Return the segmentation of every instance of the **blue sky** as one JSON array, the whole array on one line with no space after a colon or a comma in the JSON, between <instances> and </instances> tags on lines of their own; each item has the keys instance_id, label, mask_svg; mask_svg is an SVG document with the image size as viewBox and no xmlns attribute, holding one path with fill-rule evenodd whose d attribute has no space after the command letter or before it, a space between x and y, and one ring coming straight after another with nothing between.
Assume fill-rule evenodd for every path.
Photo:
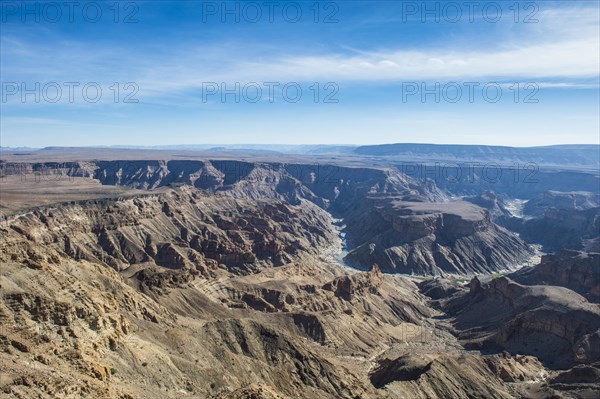
<instances>
[{"instance_id":1,"label":"blue sky","mask_svg":"<svg viewBox=\"0 0 600 399\"><path fill-rule=\"evenodd\" d=\"M1 95L1 146L40 146L207 144L359 144L400 142L471 143L524 146L570 143L599 143L600 7L598 1L545 1L532 2L480 1L471 8L462 1L360 1L240 2L161 1L90 2L82 1L71 10L64 3L3 1L0 39ZM238 103L234 94L222 95L222 88L240 92ZM102 89L102 97L92 103L96 88ZM73 99L69 99L69 84L73 84ZM38 93L22 95L22 88ZM129 93L136 102L124 102ZM88 85L87 99L81 90Z\"/></svg>"}]
</instances>

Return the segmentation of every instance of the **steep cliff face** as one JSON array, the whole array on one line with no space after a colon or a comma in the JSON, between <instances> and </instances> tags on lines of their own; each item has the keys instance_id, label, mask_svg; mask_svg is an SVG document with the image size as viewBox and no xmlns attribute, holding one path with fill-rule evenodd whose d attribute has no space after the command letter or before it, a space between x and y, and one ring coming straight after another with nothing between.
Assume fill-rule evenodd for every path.
<instances>
[{"instance_id":1,"label":"steep cliff face","mask_svg":"<svg viewBox=\"0 0 600 399\"><path fill-rule=\"evenodd\" d=\"M312 204L343 220L347 227L346 236L350 253L346 258L347 264L360 268L367 268L374 263L380 264L384 272L437 275L445 273L466 274L501 270L524 261L529 253L529 248L516 236L495 225L481 208L467 205L463 202L443 203L448 198L429 180L415 180L393 168L361 168L316 164L255 163L227 160L201 161L103 161L63 164L65 174L93 176L103 184L153 190L169 185L182 184L243 200L278 200L293 205ZM180 267L188 255L170 245L156 246L157 254L149 256L160 264L168 264L167 259L176 259L174 266ZM211 259L219 252L227 251L218 261L229 265L235 262L226 248L204 247L200 250L210 253ZM98 233L103 246L110 248L113 241L122 239L103 232ZM137 262L144 255L139 246L128 250ZM254 263L252 257L246 253L238 256L246 264ZM25 166L34 170L44 169L45 165L36 164ZM276 261L277 265L291 258L285 257ZM417 209L419 203L425 204L422 209ZM382 198L387 197L393 198L386 202Z\"/></svg>"},{"instance_id":2,"label":"steep cliff face","mask_svg":"<svg viewBox=\"0 0 600 399\"><path fill-rule=\"evenodd\" d=\"M543 256L539 265L532 267L526 267L508 276L518 283L526 285L543 285L560 286L568 288L578 293L583 296L591 302L600 303L600 253L590 253L568 250L564 250L555 254Z\"/></svg>"},{"instance_id":3,"label":"steep cliff face","mask_svg":"<svg viewBox=\"0 0 600 399\"><path fill-rule=\"evenodd\" d=\"M352 252L345 258L349 265L364 268L379 262L384 272L428 274L490 272L506 268L526 260L530 249L517 237L494 225L487 214L479 208L456 203L452 206L432 205L430 210L412 212L410 207L372 205L368 197L376 195L392 195L401 200L414 201L447 200L431 181L416 181L394 169L354 168L325 165L266 164L231 161L170 161L151 165L152 174L138 164L124 168L117 162L100 162L94 174L104 183L139 187L140 182L153 182L146 187L154 187L169 183L180 182L228 194L240 198L276 198L293 203L306 199L336 215L344 218L348 227L346 236ZM120 177L116 180L107 178L115 175Z\"/></svg>"},{"instance_id":4,"label":"steep cliff face","mask_svg":"<svg viewBox=\"0 0 600 399\"><path fill-rule=\"evenodd\" d=\"M489 211L491 218L495 219L502 216L511 216L510 212L507 208L504 202L500 196L494 192L489 190L486 190L481 194L477 196L463 198L465 200L481 207Z\"/></svg>"},{"instance_id":5,"label":"steep cliff face","mask_svg":"<svg viewBox=\"0 0 600 399\"><path fill-rule=\"evenodd\" d=\"M493 224L487 211L467 202L457 201L443 203L409 202L393 197L371 197L362 207L358 207L348 220L348 237L352 240L350 244L352 249L345 259L348 264L358 266L376 263L380 265L383 271L397 273L438 275L448 273L462 274L491 272L504 269L527 259L531 253L530 248L515 235Z\"/></svg>"},{"instance_id":6,"label":"steep cliff face","mask_svg":"<svg viewBox=\"0 0 600 399\"><path fill-rule=\"evenodd\" d=\"M572 291L562 287L542 286L523 286L505 277L501 277L483 285L476 279L472 279L469 293L460 293L445 302L443 307L449 314L455 316L453 322L467 348L498 351L502 350L536 356L552 368L568 368L580 363L592 363L600 360L600 351L595 347L600 335L600 309L598 305L587 302L583 297Z\"/></svg>"},{"instance_id":7,"label":"steep cliff face","mask_svg":"<svg viewBox=\"0 0 600 399\"><path fill-rule=\"evenodd\" d=\"M579 191L597 193L599 181L597 169L588 172L564 171L541 168L529 160L511 167L501 167L496 162L482 164L467 162L463 163L459 162L420 164L396 164L397 168L412 178L418 179L429 178L433 180L438 188L457 196L477 196L487 190L508 195L513 198L528 199L535 198L538 194L552 190L558 190L566 192L575 192Z\"/></svg>"},{"instance_id":8,"label":"steep cliff face","mask_svg":"<svg viewBox=\"0 0 600 399\"><path fill-rule=\"evenodd\" d=\"M569 209L547 208L541 216L528 219L516 218L503 218L497 219L498 223L518 233L525 239L531 242L542 244L547 251L558 251L562 249L583 249L588 241L597 240L600 236L600 207L583 210Z\"/></svg>"},{"instance_id":9,"label":"steep cliff face","mask_svg":"<svg viewBox=\"0 0 600 399\"><path fill-rule=\"evenodd\" d=\"M322 164L293 164L234 161L230 160L183 161L176 160L126 160L122 161L103 161L50 163L2 163L0 171L2 175L25 173L44 175L60 173L70 176L85 176L97 179L103 184L126 186L131 188L152 189L175 183L182 183L211 191L225 191L234 195L250 198L268 197L284 199L293 202L301 198L309 199L322 207L333 205L339 206L342 211L347 203L365 196L368 192L391 193L401 193L417 195L429 200L443 200L446 196L431 182L420 182L407 176L394 168L366 168L350 167Z\"/></svg>"},{"instance_id":10,"label":"steep cliff face","mask_svg":"<svg viewBox=\"0 0 600 399\"><path fill-rule=\"evenodd\" d=\"M531 216L543 216L547 208L554 208L562 210L586 210L600 206L600 193L596 192L571 192L547 191L539 194L525 203L523 210L524 214Z\"/></svg>"},{"instance_id":11,"label":"steep cliff face","mask_svg":"<svg viewBox=\"0 0 600 399\"><path fill-rule=\"evenodd\" d=\"M266 266L280 266L292 260L315 256L335 238L329 215L311 203L296 206L275 200L252 201L224 196L209 195L194 188L183 186L146 195L111 199L84 201L37 209L15 219L11 225L11 236L17 234L27 239L27 244L34 253L40 248L66 254L72 258L105 263L117 270L123 270L135 264L147 263L171 270L184 269L192 274L205 274L220 266L239 273L248 272ZM22 247L12 247L3 240L2 260L19 259L36 262Z\"/></svg>"}]
</instances>

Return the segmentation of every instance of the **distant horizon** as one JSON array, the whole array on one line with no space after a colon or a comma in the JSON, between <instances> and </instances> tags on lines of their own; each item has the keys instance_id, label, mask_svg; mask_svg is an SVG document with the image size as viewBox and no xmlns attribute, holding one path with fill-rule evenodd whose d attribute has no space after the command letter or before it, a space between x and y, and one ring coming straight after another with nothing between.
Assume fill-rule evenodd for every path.
<instances>
[{"instance_id":1,"label":"distant horizon","mask_svg":"<svg viewBox=\"0 0 600 399\"><path fill-rule=\"evenodd\" d=\"M255 149L271 147L275 148L296 147L348 147L352 148L378 146L406 145L429 146L497 147L512 148L545 148L558 147L595 146L600 147L600 142L596 143L563 143L528 146L472 143L468 144L462 143L442 143L420 142L391 142L389 143L355 144L341 143L300 143L290 144L264 143L234 143L230 144L218 143L195 143L173 144L142 145L138 144L84 145L75 146L63 145L49 145L32 147L30 146L0 146L1 150L16 150L20 149L27 150L62 149L155 149L184 149L181 147L206 147L204 149L213 149L222 147L228 149Z\"/></svg>"}]
</instances>

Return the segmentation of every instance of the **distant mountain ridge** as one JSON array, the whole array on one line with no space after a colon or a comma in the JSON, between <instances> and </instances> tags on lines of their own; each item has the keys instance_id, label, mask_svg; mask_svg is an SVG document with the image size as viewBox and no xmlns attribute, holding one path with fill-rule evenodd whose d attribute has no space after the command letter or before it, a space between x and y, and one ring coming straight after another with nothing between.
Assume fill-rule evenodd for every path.
<instances>
[{"instance_id":1,"label":"distant mountain ridge","mask_svg":"<svg viewBox=\"0 0 600 399\"><path fill-rule=\"evenodd\" d=\"M173 145L158 145L154 146L138 145L122 145L100 146L48 146L40 149L36 148L30 150L49 151L75 151L83 149L110 149L153 150L180 150L191 151L224 152L267 153L298 154L351 154L359 146L353 145L289 145L267 144L175 144ZM0 147L6 151L15 151L16 149L8 147Z\"/></svg>"},{"instance_id":2,"label":"distant mountain ridge","mask_svg":"<svg viewBox=\"0 0 600 399\"><path fill-rule=\"evenodd\" d=\"M361 146L328 144L324 145L233 144L218 145L200 144L183 144L148 146L127 145L95 146L52 146L41 148L15 147L0 147L0 152L7 153L31 152L35 153L64 152L69 153L82 151L101 150L165 150L257 154L271 154L332 155L376 157L386 157L386 161L431 162L492 162L504 166L523 165L534 163L539 165L600 170L600 145L592 144L571 144L529 147L519 147L480 145L401 143L394 144L368 145Z\"/></svg>"},{"instance_id":3,"label":"distant mountain ridge","mask_svg":"<svg viewBox=\"0 0 600 399\"><path fill-rule=\"evenodd\" d=\"M409 143L399 143L395 144L371 145L358 147L353 152L358 155L369 156L383 156L425 160L450 161L477 161L507 163L516 162L525 163L530 162L547 165L561 165L595 167L600 167L600 145L591 144L587 145L578 144L531 147L514 147L502 146L468 145L423 144Z\"/></svg>"},{"instance_id":4,"label":"distant mountain ridge","mask_svg":"<svg viewBox=\"0 0 600 399\"><path fill-rule=\"evenodd\" d=\"M39 148L27 147L10 147L0 146L0 151L10 151L14 152L31 151L35 151L39 150Z\"/></svg>"}]
</instances>

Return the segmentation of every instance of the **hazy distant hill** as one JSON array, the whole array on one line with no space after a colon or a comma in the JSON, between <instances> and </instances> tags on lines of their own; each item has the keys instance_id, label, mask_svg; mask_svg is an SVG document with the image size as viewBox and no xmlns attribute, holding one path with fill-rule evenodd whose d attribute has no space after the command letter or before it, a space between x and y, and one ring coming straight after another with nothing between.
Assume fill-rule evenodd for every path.
<instances>
[{"instance_id":1,"label":"hazy distant hill","mask_svg":"<svg viewBox=\"0 0 600 399\"><path fill-rule=\"evenodd\" d=\"M426 144L407 144L391 144L362 146L355 149L355 154L373 156L390 156L414 159L454 161L481 161L506 163L517 162L523 163L534 162L539 164L596 167L600 166L600 145L561 145L541 147L516 147L473 145L448 145Z\"/></svg>"},{"instance_id":2,"label":"hazy distant hill","mask_svg":"<svg viewBox=\"0 0 600 399\"><path fill-rule=\"evenodd\" d=\"M194 151L221 152L239 152L248 153L275 154L279 153L284 154L352 154L357 147L356 145L290 145L262 144L225 144L221 145L199 144L176 144L172 145L145 146L135 145L121 145L107 146L85 147L69 147L51 146L38 149L41 151L77 151L95 149L120 149L143 150L171 150ZM20 148L0 147L1 151L7 151L38 150L26 147Z\"/></svg>"},{"instance_id":3,"label":"hazy distant hill","mask_svg":"<svg viewBox=\"0 0 600 399\"><path fill-rule=\"evenodd\" d=\"M38 150L38 148L24 147L6 147L0 146L0 152L17 152L30 151L34 151Z\"/></svg>"}]
</instances>

